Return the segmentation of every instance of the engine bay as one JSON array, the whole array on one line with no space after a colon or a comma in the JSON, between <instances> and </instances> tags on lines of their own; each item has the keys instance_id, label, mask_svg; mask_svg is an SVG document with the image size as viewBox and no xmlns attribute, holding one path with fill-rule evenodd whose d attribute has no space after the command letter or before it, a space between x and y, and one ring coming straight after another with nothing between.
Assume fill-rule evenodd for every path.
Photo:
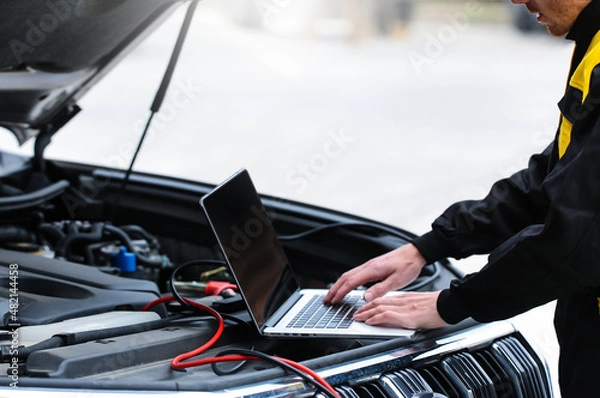
<instances>
[{"instance_id":1,"label":"engine bay","mask_svg":"<svg viewBox=\"0 0 600 398\"><path fill-rule=\"evenodd\" d=\"M49 163L50 174L55 173L58 184L45 175L34 171L29 161L21 159L22 163L3 177L3 200L9 201L0 224L0 264L3 282L0 286L3 324L7 339L13 329L22 335L36 333L46 336L122 326L123 320L115 321L114 317L125 313L132 324L135 317L147 304L176 290L184 295L224 313L239 317L238 325L227 325L225 335L240 327L244 335L257 335L246 323L248 314L198 206L198 199L210 188L184 183L173 189L173 182L149 177L134 177L123 196L114 223L104 217L122 180L117 172L60 168ZM270 207L275 225L285 230L282 239L304 287L325 287L356 261L368 258L374 250L385 251L388 247L401 243L402 231L393 236L381 228L360 226L356 220L346 220L349 228L335 227L297 238L292 235L323 226L324 221L294 216L291 212ZM214 326L210 319L190 322L195 326L174 333L179 337L156 339L157 346L146 342L139 350L160 353L160 360L169 359L199 343ZM90 376L76 359L51 359L32 351L21 368L23 375L66 378ZM337 254L334 240L341 249L348 241L361 242L364 247L347 252L331 263L333 268L323 269L322 264ZM73 348L86 358L99 349L107 356L107 347L93 343L64 346L65 352ZM159 304L154 310L162 318L181 312L180 303ZM322 355L321 350L310 353L305 350L287 353L295 359L300 360ZM426 279L438 274L437 265L424 273ZM4 161L17 166L19 158L5 155ZM199 263L186 267L173 278L176 269L191 262ZM20 342L35 344L41 341L26 338ZM61 368L60 372L47 366L50 361ZM235 343L237 339L223 337L223 341ZM171 341L190 342L182 345L172 344ZM293 219L310 225L296 225ZM76 372L71 371L67 363L72 363ZM144 331L150 336L157 331ZM128 341L123 347L133 347Z\"/></svg>"},{"instance_id":2,"label":"engine bay","mask_svg":"<svg viewBox=\"0 0 600 398\"><path fill-rule=\"evenodd\" d=\"M123 173L64 163L47 163L47 174L39 175L28 160L14 157L2 180L0 235L1 305L3 327L0 333L0 366L7 375L6 386L18 380L18 388L100 389L138 391L193 391L251 396L370 396L364 391L383 391L379 397L411 397L419 391L433 397L456 397L472 388L454 373L465 367L475 369L490 380L482 389L501 391L507 384L518 385L518 376L536 383L530 396L550 397L544 363L509 323L486 328L471 321L442 329L393 338L265 338L255 328L197 201L213 187L201 184L135 173L123 190ZM302 288L325 288L350 268L409 241L412 235L404 230L345 214L265 196L262 200ZM424 266L421 275L405 290L431 290L443 288L461 273L445 261ZM326 389L310 375L313 369L325 374L332 390ZM494 372L508 372L513 378L492 380ZM277 362L279 357L296 364L290 369ZM413 388L401 383L408 377Z\"/></svg>"}]
</instances>

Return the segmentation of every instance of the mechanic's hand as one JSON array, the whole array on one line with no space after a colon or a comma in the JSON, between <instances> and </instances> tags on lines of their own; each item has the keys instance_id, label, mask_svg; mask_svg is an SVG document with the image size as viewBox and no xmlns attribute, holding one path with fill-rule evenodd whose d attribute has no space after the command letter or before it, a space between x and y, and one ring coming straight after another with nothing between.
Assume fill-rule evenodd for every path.
<instances>
[{"instance_id":1,"label":"mechanic's hand","mask_svg":"<svg viewBox=\"0 0 600 398\"><path fill-rule=\"evenodd\" d=\"M343 274L337 282L331 287L324 300L325 303L337 304L352 290L368 282L381 281L368 289L364 294L365 301L369 302L376 298L380 297L389 291L399 289L411 283L420 273L421 268L426 264L426 261L419 251L413 244L409 243L385 254L372 259L361 265Z\"/></svg>"},{"instance_id":2,"label":"mechanic's hand","mask_svg":"<svg viewBox=\"0 0 600 398\"><path fill-rule=\"evenodd\" d=\"M364 322L369 325L377 326L400 327L408 329L433 329L448 325L440 316L437 310L437 301L440 291L434 292L409 292L397 295L381 297L374 300L360 308L354 315L354 319L358 321Z\"/></svg>"}]
</instances>

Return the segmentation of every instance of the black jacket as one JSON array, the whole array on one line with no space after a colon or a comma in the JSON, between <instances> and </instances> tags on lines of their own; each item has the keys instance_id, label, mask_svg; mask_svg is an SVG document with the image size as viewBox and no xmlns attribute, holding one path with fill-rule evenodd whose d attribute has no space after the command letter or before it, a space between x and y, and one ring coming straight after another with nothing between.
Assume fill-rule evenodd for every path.
<instances>
[{"instance_id":1,"label":"black jacket","mask_svg":"<svg viewBox=\"0 0 600 398\"><path fill-rule=\"evenodd\" d=\"M565 297L591 287L600 287L600 1L594 0L581 12L567 38L576 42L566 93L559 103L561 120L556 139L542 153L531 157L528 168L494 184L488 196L484 200L459 202L447 209L433 224L432 231L412 241L430 263L445 257L463 258L473 254L489 254L488 263L481 271L452 282L450 288L442 291L437 304L439 313L447 323L455 323L469 317L483 322L507 318L560 297Z\"/></svg>"}]
</instances>

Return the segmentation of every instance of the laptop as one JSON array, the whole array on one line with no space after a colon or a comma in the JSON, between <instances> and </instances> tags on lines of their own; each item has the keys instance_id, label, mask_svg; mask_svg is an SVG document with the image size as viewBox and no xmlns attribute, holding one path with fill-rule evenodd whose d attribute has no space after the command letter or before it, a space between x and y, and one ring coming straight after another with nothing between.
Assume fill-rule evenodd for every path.
<instances>
[{"instance_id":1,"label":"laptop","mask_svg":"<svg viewBox=\"0 0 600 398\"><path fill-rule=\"evenodd\" d=\"M252 320L261 335L272 337L383 337L413 336L414 331L405 329L371 326L352 320L352 315L364 302L362 298L363 291L352 291L342 303L334 306L323 304L326 289L301 289L247 170L243 168L201 198L200 202L248 310Z\"/></svg>"}]
</instances>

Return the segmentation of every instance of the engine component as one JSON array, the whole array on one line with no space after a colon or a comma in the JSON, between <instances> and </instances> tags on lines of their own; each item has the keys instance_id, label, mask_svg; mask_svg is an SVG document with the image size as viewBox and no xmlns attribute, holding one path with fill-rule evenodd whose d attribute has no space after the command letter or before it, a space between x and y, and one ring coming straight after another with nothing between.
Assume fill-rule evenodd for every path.
<instances>
[{"instance_id":1,"label":"engine component","mask_svg":"<svg viewBox=\"0 0 600 398\"><path fill-rule=\"evenodd\" d=\"M32 256L26 253L11 252L0 249L0 257L9 258L18 266L18 282L19 304L18 321L22 326L31 325L40 325L83 316L118 310L131 310L140 309L148 303L160 296L158 288L154 282L119 277L107 274L96 268L65 261L57 261L39 256ZM0 318L5 326L14 321L11 315L9 304L10 296L9 264L0 262L0 274L6 275L0 279Z\"/></svg>"},{"instance_id":2,"label":"engine component","mask_svg":"<svg viewBox=\"0 0 600 398\"><path fill-rule=\"evenodd\" d=\"M71 333L89 330L97 330L140 323L160 319L160 316L155 312L149 311L145 312L123 311L114 311L100 314L71 319L46 325L26 326L18 328L19 342L21 345L28 346L38 343L59 333Z\"/></svg>"},{"instance_id":3,"label":"engine component","mask_svg":"<svg viewBox=\"0 0 600 398\"><path fill-rule=\"evenodd\" d=\"M136 264L155 269L170 267L171 263L168 258L160 253L158 239L140 227L131 225L120 227L115 226L108 223L65 220L51 223L43 223L39 226L38 230L42 240L55 250L55 258L98 266L111 266L111 256L119 253L121 246L126 247L126 252L135 254ZM131 265L128 265L126 272L133 272Z\"/></svg>"}]
</instances>

